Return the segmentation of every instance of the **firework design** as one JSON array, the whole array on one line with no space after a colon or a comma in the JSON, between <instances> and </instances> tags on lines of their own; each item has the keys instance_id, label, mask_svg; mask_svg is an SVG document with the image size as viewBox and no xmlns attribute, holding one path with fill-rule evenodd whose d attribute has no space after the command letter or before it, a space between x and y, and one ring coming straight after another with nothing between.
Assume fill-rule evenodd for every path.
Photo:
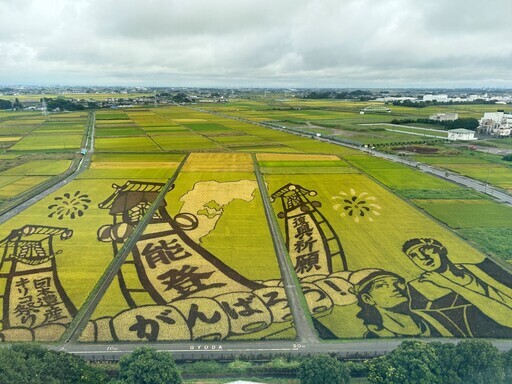
<instances>
[{"instance_id":1,"label":"firework design","mask_svg":"<svg viewBox=\"0 0 512 384\"><path fill-rule=\"evenodd\" d=\"M379 216L381 212L378 212L382 207L374 203L377 199L373 196L369 196L367 192L363 192L358 195L354 189L350 189L350 194L340 191L338 196L333 196L332 200L341 200L341 202L333 205L333 209L337 211L341 210L340 216L342 217L349 216L353 218L354 222L359 223L360 218L366 218L370 221L374 221L372 215Z\"/></svg>"},{"instance_id":2,"label":"firework design","mask_svg":"<svg viewBox=\"0 0 512 384\"><path fill-rule=\"evenodd\" d=\"M47 207L52 212L47 216L51 218L55 217L60 220L63 220L65 218L75 219L83 216L85 211L89 208L91 201L88 195L84 194L77 190L74 194L66 193L62 196L54 197L54 203Z\"/></svg>"}]
</instances>

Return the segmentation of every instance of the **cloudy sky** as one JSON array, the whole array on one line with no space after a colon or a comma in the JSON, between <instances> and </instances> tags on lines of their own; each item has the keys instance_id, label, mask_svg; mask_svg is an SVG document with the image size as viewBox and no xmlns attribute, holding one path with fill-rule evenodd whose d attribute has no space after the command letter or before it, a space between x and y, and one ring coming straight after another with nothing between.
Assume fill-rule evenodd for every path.
<instances>
[{"instance_id":1,"label":"cloudy sky","mask_svg":"<svg viewBox=\"0 0 512 384\"><path fill-rule=\"evenodd\" d=\"M512 87L512 0L43 0L0 0L0 85L94 85L311 87Z\"/></svg>"}]
</instances>

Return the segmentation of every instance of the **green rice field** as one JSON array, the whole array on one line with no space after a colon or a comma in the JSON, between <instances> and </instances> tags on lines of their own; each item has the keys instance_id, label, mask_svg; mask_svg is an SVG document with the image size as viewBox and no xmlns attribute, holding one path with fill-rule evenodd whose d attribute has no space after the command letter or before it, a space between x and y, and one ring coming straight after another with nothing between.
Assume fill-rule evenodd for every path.
<instances>
[{"instance_id":1,"label":"green rice field","mask_svg":"<svg viewBox=\"0 0 512 384\"><path fill-rule=\"evenodd\" d=\"M512 184L510 166L499 157L440 142L416 143L424 138L361 124L383 124L395 119L415 119L441 112L457 112L463 117L478 117L491 106L392 107L389 114L359 114L368 103L290 98L279 100L237 100L221 105L175 106L142 109L96 110L94 148L89 167L60 188L0 225L0 304L2 308L0 335L4 341L58 341L84 306L94 306L79 340L85 343L214 340L293 340L297 336L284 284L292 284L320 339L397 338L401 337L512 338L511 236L512 208L477 192L401 164L387 161L353 149L253 123L261 122L313 134L327 135L354 142L382 144L384 150L434 148L431 152L409 154L414 160L474 178L509 191ZM0 205L39 186L46 186L69 169L85 142L88 113L52 113L47 116L25 112L0 114ZM90 294L130 239L135 241L103 297L93 303ZM280 269L278 243L285 247L284 261L294 273L294 282L286 282ZM54 296L35 301L47 291Z\"/></svg>"}]
</instances>

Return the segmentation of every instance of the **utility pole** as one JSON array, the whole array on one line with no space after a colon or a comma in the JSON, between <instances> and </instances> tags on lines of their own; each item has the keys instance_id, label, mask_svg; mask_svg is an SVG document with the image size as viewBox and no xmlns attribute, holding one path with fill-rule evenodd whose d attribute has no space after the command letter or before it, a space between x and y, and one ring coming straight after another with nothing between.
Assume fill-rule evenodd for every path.
<instances>
[{"instance_id":1,"label":"utility pole","mask_svg":"<svg viewBox=\"0 0 512 384\"><path fill-rule=\"evenodd\" d=\"M45 98L43 94L42 100L42 104L41 108L43 116L48 116L47 104Z\"/></svg>"}]
</instances>

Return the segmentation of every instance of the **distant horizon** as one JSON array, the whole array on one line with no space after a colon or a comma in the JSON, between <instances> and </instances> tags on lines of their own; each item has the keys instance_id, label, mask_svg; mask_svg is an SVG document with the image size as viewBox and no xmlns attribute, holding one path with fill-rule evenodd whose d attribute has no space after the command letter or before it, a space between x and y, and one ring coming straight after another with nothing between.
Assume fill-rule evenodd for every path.
<instances>
[{"instance_id":1,"label":"distant horizon","mask_svg":"<svg viewBox=\"0 0 512 384\"><path fill-rule=\"evenodd\" d=\"M427 90L460 91L466 90L485 91L512 91L512 87L423 87L416 86L404 87L369 87L365 86L341 87L316 86L306 87L265 86L231 86L227 85L223 86L184 86L162 85L132 85L128 84L118 85L100 85L60 84L50 84L46 85L40 84L4 84L0 83L0 88L69 88L118 88L122 89L127 88L141 88L164 89L236 89L259 90L310 90L314 89L323 90L371 90L375 91L404 90Z\"/></svg>"}]
</instances>

